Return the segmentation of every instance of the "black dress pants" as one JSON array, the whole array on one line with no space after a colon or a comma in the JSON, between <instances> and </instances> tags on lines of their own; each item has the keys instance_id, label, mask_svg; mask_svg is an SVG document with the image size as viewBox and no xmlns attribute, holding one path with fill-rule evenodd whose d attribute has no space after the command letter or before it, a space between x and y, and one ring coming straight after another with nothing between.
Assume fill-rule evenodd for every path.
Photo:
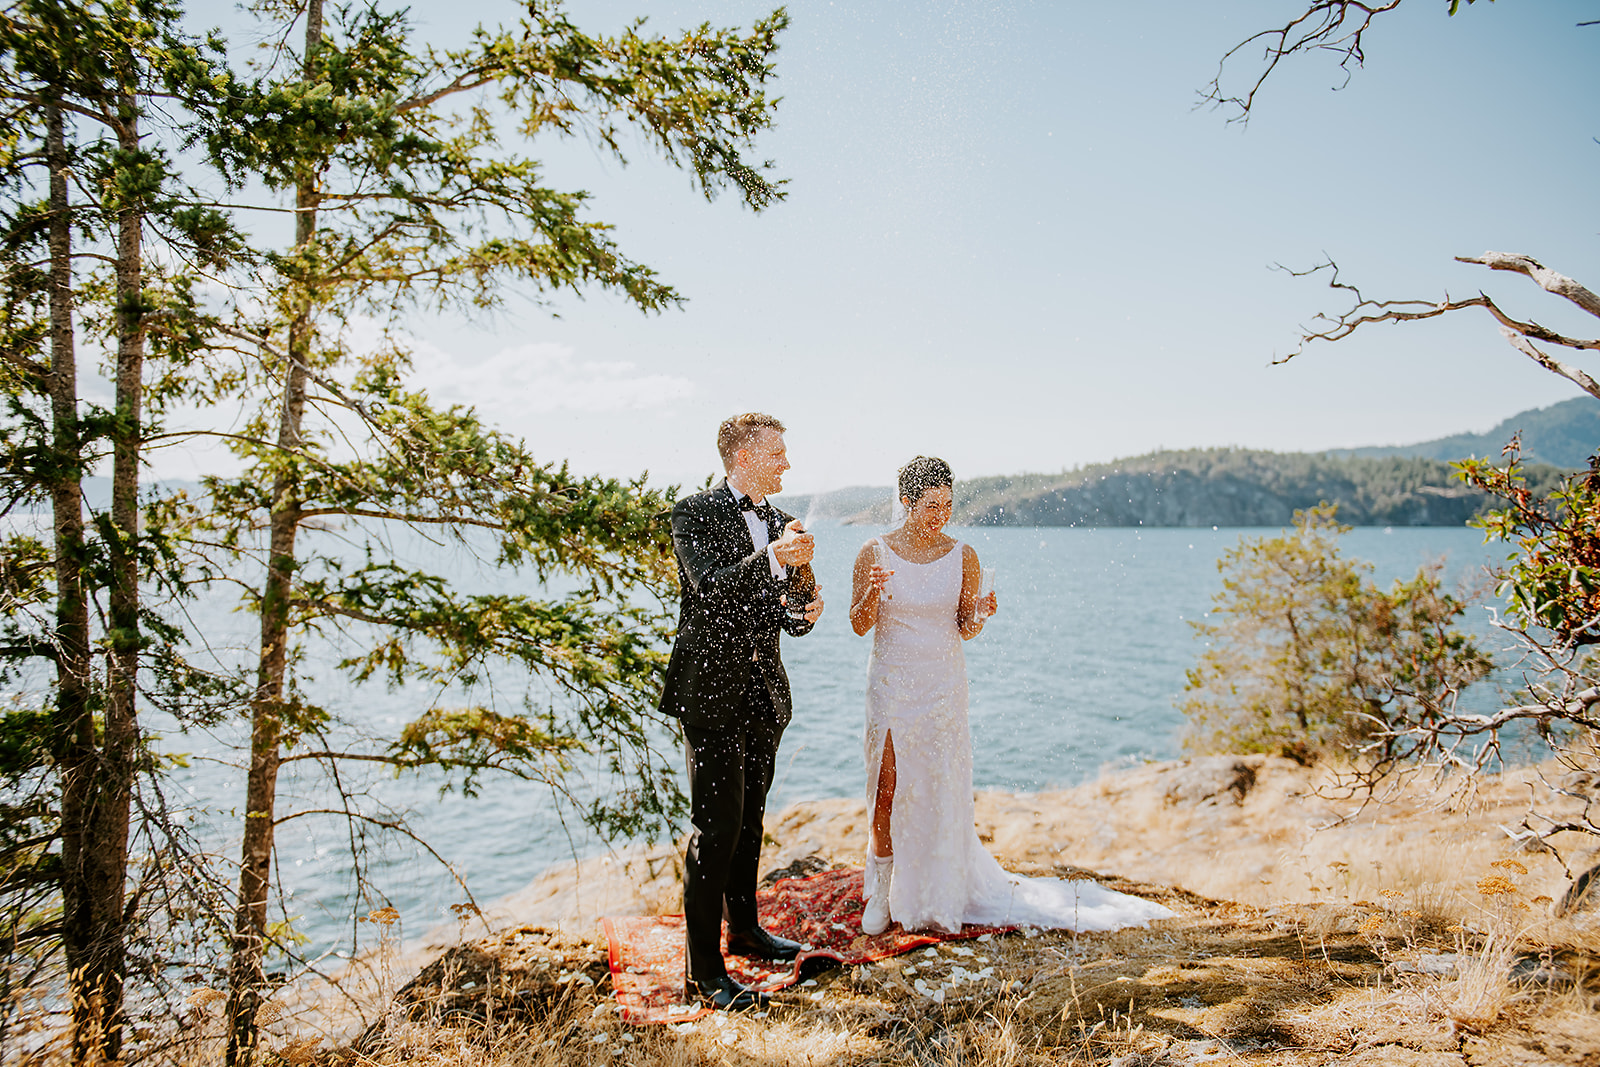
<instances>
[{"instance_id":1,"label":"black dress pants","mask_svg":"<svg viewBox=\"0 0 1600 1067\"><path fill-rule=\"evenodd\" d=\"M732 932L757 926L755 894L767 792L772 784L776 754L783 727L777 724L771 700L758 671L753 669L742 717L730 728L713 730L684 725L693 828L686 854L684 900L688 977L700 982L727 975L721 948L721 925L725 914Z\"/></svg>"}]
</instances>

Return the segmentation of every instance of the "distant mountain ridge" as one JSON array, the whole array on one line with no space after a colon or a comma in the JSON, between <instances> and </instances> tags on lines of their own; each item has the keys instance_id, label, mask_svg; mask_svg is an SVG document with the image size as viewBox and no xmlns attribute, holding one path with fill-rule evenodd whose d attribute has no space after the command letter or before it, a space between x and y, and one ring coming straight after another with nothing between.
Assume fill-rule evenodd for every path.
<instances>
[{"instance_id":1,"label":"distant mountain ridge","mask_svg":"<svg viewBox=\"0 0 1600 1067\"><path fill-rule=\"evenodd\" d=\"M1582 468L1600 446L1600 399L1585 395L1542 408L1523 411L1503 421L1488 431L1478 434L1464 433L1410 445L1374 446L1336 450L1333 454L1349 457L1374 457L1403 456L1457 461L1470 456L1496 457L1517 432L1522 434L1522 456L1525 461L1567 468Z\"/></svg>"},{"instance_id":2,"label":"distant mountain ridge","mask_svg":"<svg viewBox=\"0 0 1600 1067\"><path fill-rule=\"evenodd\" d=\"M1410 457L1339 457L1322 454L1279 453L1238 448L1158 452L1088 467L1061 475L983 478L959 484L955 496L957 522L973 525L1153 527L1286 526L1297 511L1325 502L1338 504L1341 521L1366 526L1454 526L1464 524L1490 502L1485 494L1460 482L1446 461ZM1563 470L1542 463L1527 467L1529 487L1542 495L1556 487Z\"/></svg>"},{"instance_id":3,"label":"distant mountain ridge","mask_svg":"<svg viewBox=\"0 0 1600 1067\"><path fill-rule=\"evenodd\" d=\"M1325 501L1339 504L1341 520L1356 525L1462 525L1490 503L1483 494L1459 481L1448 462L1472 456L1497 456L1514 434L1521 430L1529 487L1542 495L1555 488L1564 470L1581 467L1600 445L1600 399L1581 397L1515 415L1483 434L1461 434L1413 445L1345 449L1321 453L1286 453L1230 448L1161 451L1057 473L985 477L956 483L955 520L958 524L1020 526L1283 526L1292 521L1293 512ZM891 488L857 487L825 494L780 498L778 503L796 514L882 525L890 520Z\"/></svg>"}]
</instances>

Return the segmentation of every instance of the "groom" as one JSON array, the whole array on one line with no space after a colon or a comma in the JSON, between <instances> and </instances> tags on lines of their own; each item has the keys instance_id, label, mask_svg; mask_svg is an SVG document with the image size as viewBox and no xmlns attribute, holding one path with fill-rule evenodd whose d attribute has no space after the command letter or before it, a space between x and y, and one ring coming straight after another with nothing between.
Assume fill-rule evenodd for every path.
<instances>
[{"instance_id":1,"label":"groom","mask_svg":"<svg viewBox=\"0 0 1600 1067\"><path fill-rule=\"evenodd\" d=\"M687 996L726 1011L760 1007L767 997L729 978L721 951L721 925L728 919L728 953L780 961L794 960L801 945L769 934L758 923L755 894L765 800L772 781L779 739L791 716L790 686L779 653L779 628L797 637L808 633L824 608L820 596L803 605L785 606L790 568L811 562L814 542L799 522L766 503L765 496L781 491L783 473L788 469L782 424L771 416L750 412L722 422L716 441L727 477L710 490L682 499L672 511L672 532L681 588L680 622L665 681L661 711L681 720L686 745L693 829L686 853L684 905L687 940Z\"/></svg>"}]
</instances>

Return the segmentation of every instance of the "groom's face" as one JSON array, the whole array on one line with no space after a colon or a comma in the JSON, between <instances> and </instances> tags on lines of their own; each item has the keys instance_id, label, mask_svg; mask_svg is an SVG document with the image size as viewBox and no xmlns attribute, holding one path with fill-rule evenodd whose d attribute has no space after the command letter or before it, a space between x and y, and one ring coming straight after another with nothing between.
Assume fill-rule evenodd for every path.
<instances>
[{"instance_id":1,"label":"groom's face","mask_svg":"<svg viewBox=\"0 0 1600 1067\"><path fill-rule=\"evenodd\" d=\"M782 433L769 427L761 427L738 452L740 472L749 494L762 497L782 492L782 474L789 469L784 439Z\"/></svg>"}]
</instances>

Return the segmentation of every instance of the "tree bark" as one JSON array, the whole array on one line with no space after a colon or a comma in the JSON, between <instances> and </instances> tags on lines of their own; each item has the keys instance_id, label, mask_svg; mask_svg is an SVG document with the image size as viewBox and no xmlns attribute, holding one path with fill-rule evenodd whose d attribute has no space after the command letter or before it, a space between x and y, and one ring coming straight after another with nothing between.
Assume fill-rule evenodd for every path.
<instances>
[{"instance_id":1,"label":"tree bark","mask_svg":"<svg viewBox=\"0 0 1600 1067\"><path fill-rule=\"evenodd\" d=\"M75 1063L114 1057L117 1044L120 959L106 958L107 928L98 828L102 794L92 686L89 612L82 570L86 559L81 487L82 455L78 418L72 267L72 223L64 116L58 104L46 106L46 152L49 175L49 260L50 367L47 385L52 409L51 495L55 549L56 606L55 653L57 677L56 710L63 740L61 829L63 869L61 877L63 943L69 974Z\"/></svg>"},{"instance_id":2,"label":"tree bark","mask_svg":"<svg viewBox=\"0 0 1600 1067\"><path fill-rule=\"evenodd\" d=\"M296 567L295 548L302 510L294 462L301 440L313 328L308 280L294 277L294 312L289 328L283 399L277 438L282 467L274 480L270 515L268 565L260 610L258 685L252 707L251 757L247 785L239 894L232 947L228 1012L230 1024L227 1060L229 1067L249 1067L258 1039L257 1015L265 985L264 960L271 863L274 845L275 795L281 759L282 714L289 641L289 613ZM306 250L315 237L320 182L316 168L308 164L297 183L296 249ZM315 83L317 56L322 36L322 0L308 0L304 76L307 83Z\"/></svg>"},{"instance_id":3,"label":"tree bark","mask_svg":"<svg viewBox=\"0 0 1600 1067\"><path fill-rule=\"evenodd\" d=\"M1549 292L1567 299L1591 315L1600 317L1600 296L1571 278L1545 267L1531 257L1522 254L1487 251L1477 257L1455 257L1458 262L1483 265L1492 270L1522 273Z\"/></svg>"},{"instance_id":4,"label":"tree bark","mask_svg":"<svg viewBox=\"0 0 1600 1067\"><path fill-rule=\"evenodd\" d=\"M84 818L80 868L85 890L87 929L77 932L89 942L88 969L80 980L83 1008L91 1015L89 1031L78 1033L75 1054L80 1062L120 1059L126 958L126 885L132 788L138 752L137 675L142 645L139 616L138 503L145 321L143 301L142 226L146 206L132 182L124 183L126 200L117 204L115 281L117 341L111 511L106 545L110 572L107 695L94 794ZM135 165L140 149L137 99L126 89L119 103L118 146L125 160Z\"/></svg>"}]
</instances>

